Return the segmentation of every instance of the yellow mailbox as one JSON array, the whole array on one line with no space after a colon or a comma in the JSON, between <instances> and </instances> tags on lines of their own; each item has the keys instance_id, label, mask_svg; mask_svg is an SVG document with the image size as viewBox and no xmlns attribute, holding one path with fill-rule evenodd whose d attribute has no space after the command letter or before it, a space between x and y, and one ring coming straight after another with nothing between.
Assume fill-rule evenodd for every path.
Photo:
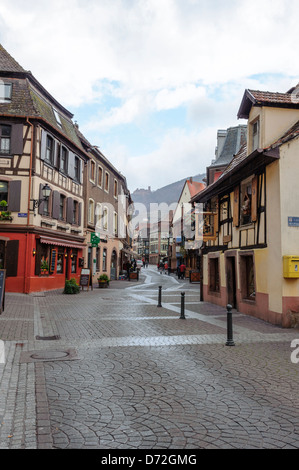
<instances>
[{"instance_id":1,"label":"yellow mailbox","mask_svg":"<svg viewBox=\"0 0 299 470\"><path fill-rule=\"evenodd\" d=\"M283 259L283 274L284 278L299 278L299 256L284 256Z\"/></svg>"}]
</instances>

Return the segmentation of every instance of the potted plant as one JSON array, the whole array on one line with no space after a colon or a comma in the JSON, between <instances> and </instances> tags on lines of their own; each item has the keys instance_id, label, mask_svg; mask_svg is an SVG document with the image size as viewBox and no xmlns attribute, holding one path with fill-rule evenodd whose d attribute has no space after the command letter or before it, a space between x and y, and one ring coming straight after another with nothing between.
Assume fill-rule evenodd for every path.
<instances>
[{"instance_id":1,"label":"potted plant","mask_svg":"<svg viewBox=\"0 0 299 470\"><path fill-rule=\"evenodd\" d=\"M110 280L106 274L103 274L98 277L98 283L100 288L108 287L109 286L109 282Z\"/></svg>"},{"instance_id":2,"label":"potted plant","mask_svg":"<svg viewBox=\"0 0 299 470\"><path fill-rule=\"evenodd\" d=\"M46 259L42 259L40 269L41 267L41 273L44 274L48 273L49 269L49 265L47 260Z\"/></svg>"},{"instance_id":3,"label":"potted plant","mask_svg":"<svg viewBox=\"0 0 299 470\"><path fill-rule=\"evenodd\" d=\"M63 293L66 294L77 294L80 292L80 288L75 278L71 278L70 280L66 280L65 283L65 287Z\"/></svg>"}]
</instances>

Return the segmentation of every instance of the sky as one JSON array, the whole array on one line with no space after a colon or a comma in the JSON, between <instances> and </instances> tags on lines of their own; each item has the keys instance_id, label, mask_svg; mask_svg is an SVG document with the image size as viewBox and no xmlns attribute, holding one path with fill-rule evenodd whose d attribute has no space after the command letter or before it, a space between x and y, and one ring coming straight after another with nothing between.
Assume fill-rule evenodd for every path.
<instances>
[{"instance_id":1,"label":"sky","mask_svg":"<svg viewBox=\"0 0 299 470\"><path fill-rule=\"evenodd\" d=\"M26 70L30 70L37 80L66 108L73 113L80 130L93 145L97 145L114 166L126 177L130 191L150 186L154 190L179 180L203 173L214 158L218 130L247 123L236 118L245 89L285 92L299 83L298 37L299 0L38 0L0 0L0 43Z\"/></svg>"}]
</instances>

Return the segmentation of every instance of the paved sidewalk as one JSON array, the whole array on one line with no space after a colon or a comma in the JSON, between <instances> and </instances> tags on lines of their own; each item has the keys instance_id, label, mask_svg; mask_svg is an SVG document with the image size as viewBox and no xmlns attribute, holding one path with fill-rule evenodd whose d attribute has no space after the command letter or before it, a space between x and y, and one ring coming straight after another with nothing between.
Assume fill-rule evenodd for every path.
<instances>
[{"instance_id":1,"label":"paved sidewalk","mask_svg":"<svg viewBox=\"0 0 299 470\"><path fill-rule=\"evenodd\" d=\"M177 280L175 276L159 275L155 269L142 270L140 281L113 281L108 289L94 288L76 295L64 295L59 291L29 295L7 294L5 310L0 317L0 339L5 343L5 363L0 365L0 449L72 449L147 449L288 448L299 448L299 364L291 362L292 340L299 338L299 330L283 329L233 311L234 348L226 346L227 333L225 309L199 301L199 285ZM185 319L180 319L182 291L185 293ZM162 286L162 307L158 307L158 285Z\"/></svg>"}]
</instances>

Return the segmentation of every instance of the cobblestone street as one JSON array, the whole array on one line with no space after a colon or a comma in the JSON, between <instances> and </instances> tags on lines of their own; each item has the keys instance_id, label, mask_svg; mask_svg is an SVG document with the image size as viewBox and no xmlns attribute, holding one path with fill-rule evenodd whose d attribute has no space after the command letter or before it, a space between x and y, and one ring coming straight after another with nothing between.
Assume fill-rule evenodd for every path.
<instances>
[{"instance_id":1,"label":"cobblestone street","mask_svg":"<svg viewBox=\"0 0 299 470\"><path fill-rule=\"evenodd\" d=\"M299 330L283 329L233 311L234 348L226 346L227 333L226 310L211 304L200 302L199 285L180 280L173 275L159 274L154 267L142 270L139 282L113 281L108 289L83 290L79 295L64 295L57 291L32 295L6 294L5 310L0 317L0 338L5 343L5 363L0 365L0 449L219 449L276 449L281 448L290 449L299 447L299 365L291 361L291 341L299 337ZM181 292L185 292L185 319L181 318ZM162 285L162 307L157 307L158 289Z\"/></svg>"}]
</instances>

